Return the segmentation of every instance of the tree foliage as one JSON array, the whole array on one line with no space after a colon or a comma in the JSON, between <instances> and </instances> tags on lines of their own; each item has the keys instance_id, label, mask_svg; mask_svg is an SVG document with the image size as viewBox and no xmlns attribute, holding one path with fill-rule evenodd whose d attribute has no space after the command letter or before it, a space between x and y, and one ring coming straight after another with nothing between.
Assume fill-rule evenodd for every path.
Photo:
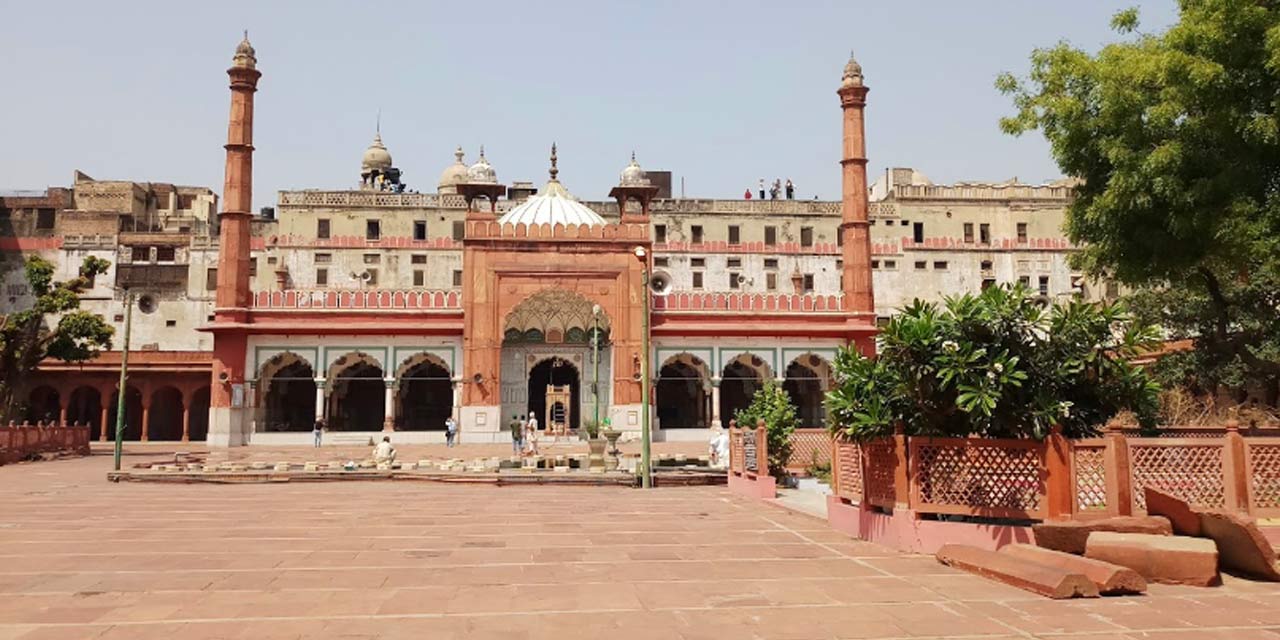
<instances>
[{"instance_id":1,"label":"tree foliage","mask_svg":"<svg viewBox=\"0 0 1280 640\"><path fill-rule=\"evenodd\" d=\"M1092 304L1075 300L1046 306L1031 297L1026 287L1006 285L947 299L943 305L916 301L891 318L881 333L878 358L863 357L853 346L841 350L834 364L836 385L826 396L833 429L858 440L888 435L901 423L908 434L966 437L1043 438L1054 424L1061 424L1069 437L1089 436L1120 410L1131 409L1146 426L1155 424L1159 389L1145 371L1129 363L1129 358L1159 342L1155 329L1137 322L1121 304Z\"/></svg>"},{"instance_id":2,"label":"tree foliage","mask_svg":"<svg viewBox=\"0 0 1280 640\"><path fill-rule=\"evenodd\" d=\"M759 420L764 420L766 427L768 446L769 470L771 475L781 478L786 474L786 467L791 454L791 437L799 422L796 408L786 391L773 380L767 380L764 386L755 393L749 406L737 412L735 418L738 425L744 428L755 428Z\"/></svg>"},{"instance_id":3,"label":"tree foliage","mask_svg":"<svg viewBox=\"0 0 1280 640\"><path fill-rule=\"evenodd\" d=\"M1171 380L1186 382L1229 380L1262 385L1273 399L1280 393L1280 292L1280 93L1280 4L1269 0L1180 0L1180 20L1163 33L1140 33L1136 9L1119 12L1111 24L1125 38L1092 54L1065 43L1032 52L1030 73L1025 79L1003 74L996 86L1012 97L1017 112L1000 123L1012 135L1038 130L1046 136L1061 170L1080 181L1066 219L1068 236L1083 247L1077 261L1086 271L1149 289L1140 306L1175 336L1194 337L1197 351L1165 366Z\"/></svg>"},{"instance_id":4,"label":"tree foliage","mask_svg":"<svg viewBox=\"0 0 1280 640\"><path fill-rule=\"evenodd\" d=\"M100 316L80 309L79 295L91 286L93 278L104 273L110 265L107 261L91 256L84 259L77 277L61 282L54 280L54 265L38 256L31 256L25 261L24 274L35 301L30 308L0 317L0 420L14 419L16 411L15 390L44 358L53 358L69 362L91 360L102 349L110 348L114 329Z\"/></svg>"}]
</instances>

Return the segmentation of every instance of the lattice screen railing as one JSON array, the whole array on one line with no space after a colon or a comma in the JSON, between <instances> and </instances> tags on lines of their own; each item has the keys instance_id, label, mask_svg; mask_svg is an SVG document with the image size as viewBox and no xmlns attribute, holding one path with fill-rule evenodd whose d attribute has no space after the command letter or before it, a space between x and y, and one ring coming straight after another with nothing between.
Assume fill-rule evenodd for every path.
<instances>
[{"instance_id":1,"label":"lattice screen railing","mask_svg":"<svg viewBox=\"0 0 1280 640\"><path fill-rule=\"evenodd\" d=\"M854 503L861 503L864 490L862 448L858 443L841 440L837 440L836 445L836 458L833 462L832 474L836 485L836 497Z\"/></svg>"},{"instance_id":2,"label":"lattice screen railing","mask_svg":"<svg viewBox=\"0 0 1280 640\"><path fill-rule=\"evenodd\" d=\"M1223 469L1224 439L1218 439L1192 442L1156 439L1130 439L1128 443L1134 502L1135 508L1145 512L1146 506L1143 488L1148 486L1182 499L1194 505L1220 509L1227 503Z\"/></svg>"},{"instance_id":3,"label":"lattice screen railing","mask_svg":"<svg viewBox=\"0 0 1280 640\"><path fill-rule=\"evenodd\" d=\"M935 513L1036 519L1042 517L1045 509L1044 461L1044 444L1032 441L935 438L921 438L911 440L909 453L912 472L912 505L918 511Z\"/></svg>"},{"instance_id":4,"label":"lattice screen railing","mask_svg":"<svg viewBox=\"0 0 1280 640\"><path fill-rule=\"evenodd\" d=\"M831 463L831 434L826 428L821 429L796 429L790 437L791 451L787 467L794 471L802 471L814 466L825 465Z\"/></svg>"},{"instance_id":5,"label":"lattice screen railing","mask_svg":"<svg viewBox=\"0 0 1280 640\"><path fill-rule=\"evenodd\" d=\"M1073 443L1072 450L1073 481L1075 506L1076 512L1105 511L1107 507L1107 484L1105 462L1106 444L1102 439L1078 440Z\"/></svg>"}]
</instances>

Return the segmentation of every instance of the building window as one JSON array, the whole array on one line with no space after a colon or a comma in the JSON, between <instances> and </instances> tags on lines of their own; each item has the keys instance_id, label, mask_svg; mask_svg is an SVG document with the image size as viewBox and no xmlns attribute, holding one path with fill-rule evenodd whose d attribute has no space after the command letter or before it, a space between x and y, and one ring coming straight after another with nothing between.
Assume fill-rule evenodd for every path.
<instances>
[{"instance_id":1,"label":"building window","mask_svg":"<svg viewBox=\"0 0 1280 640\"><path fill-rule=\"evenodd\" d=\"M742 264L742 258L727 258L727 268L740 268Z\"/></svg>"},{"instance_id":2,"label":"building window","mask_svg":"<svg viewBox=\"0 0 1280 640\"><path fill-rule=\"evenodd\" d=\"M423 287L425 282L425 270L413 270L413 286L418 287Z\"/></svg>"},{"instance_id":3,"label":"building window","mask_svg":"<svg viewBox=\"0 0 1280 640\"><path fill-rule=\"evenodd\" d=\"M176 259L176 247L157 247L157 262L174 262Z\"/></svg>"},{"instance_id":4,"label":"building window","mask_svg":"<svg viewBox=\"0 0 1280 640\"><path fill-rule=\"evenodd\" d=\"M249 273L251 277L255 277L257 274L257 258L255 257L250 259L249 266Z\"/></svg>"},{"instance_id":5,"label":"building window","mask_svg":"<svg viewBox=\"0 0 1280 640\"><path fill-rule=\"evenodd\" d=\"M777 258L766 258L764 261L764 268L769 269L777 269L779 262Z\"/></svg>"},{"instance_id":6,"label":"building window","mask_svg":"<svg viewBox=\"0 0 1280 640\"><path fill-rule=\"evenodd\" d=\"M656 224L654 227L654 242L659 244L666 243L667 239L667 226L664 224Z\"/></svg>"},{"instance_id":7,"label":"building window","mask_svg":"<svg viewBox=\"0 0 1280 640\"><path fill-rule=\"evenodd\" d=\"M1025 243L1028 241L1027 228L1027 223L1017 223L1016 227L1017 237L1017 241L1020 243Z\"/></svg>"},{"instance_id":8,"label":"building window","mask_svg":"<svg viewBox=\"0 0 1280 640\"><path fill-rule=\"evenodd\" d=\"M764 230L764 242L766 246L775 246L777 243L777 226L766 226Z\"/></svg>"},{"instance_id":9,"label":"building window","mask_svg":"<svg viewBox=\"0 0 1280 640\"><path fill-rule=\"evenodd\" d=\"M909 221L904 219L900 221L900 225L903 226L909 226L910 222Z\"/></svg>"},{"instance_id":10,"label":"building window","mask_svg":"<svg viewBox=\"0 0 1280 640\"><path fill-rule=\"evenodd\" d=\"M215 291L217 287L217 268L208 268L206 271L206 291Z\"/></svg>"},{"instance_id":11,"label":"building window","mask_svg":"<svg viewBox=\"0 0 1280 640\"><path fill-rule=\"evenodd\" d=\"M365 282L370 286L377 286L378 282L378 269L367 269L366 272L368 274L368 278Z\"/></svg>"},{"instance_id":12,"label":"building window","mask_svg":"<svg viewBox=\"0 0 1280 640\"><path fill-rule=\"evenodd\" d=\"M150 262L151 256L150 247L142 246L134 246L131 250L131 256L132 262L138 263L141 262Z\"/></svg>"},{"instance_id":13,"label":"building window","mask_svg":"<svg viewBox=\"0 0 1280 640\"><path fill-rule=\"evenodd\" d=\"M973 223L964 223L963 225L964 243L973 243L974 239L974 227Z\"/></svg>"},{"instance_id":14,"label":"building window","mask_svg":"<svg viewBox=\"0 0 1280 640\"><path fill-rule=\"evenodd\" d=\"M736 225L730 225L728 228L728 243L731 245L736 245L740 244L740 226Z\"/></svg>"},{"instance_id":15,"label":"building window","mask_svg":"<svg viewBox=\"0 0 1280 640\"><path fill-rule=\"evenodd\" d=\"M916 270L923 270L927 269L927 261L915 261L914 266Z\"/></svg>"},{"instance_id":16,"label":"building window","mask_svg":"<svg viewBox=\"0 0 1280 640\"><path fill-rule=\"evenodd\" d=\"M704 242L703 233L703 227L700 225L691 225L691 244L701 244Z\"/></svg>"},{"instance_id":17,"label":"building window","mask_svg":"<svg viewBox=\"0 0 1280 640\"><path fill-rule=\"evenodd\" d=\"M884 263L884 268L888 270L896 270L896 260L886 260Z\"/></svg>"},{"instance_id":18,"label":"building window","mask_svg":"<svg viewBox=\"0 0 1280 640\"><path fill-rule=\"evenodd\" d=\"M729 278L729 289L739 289L739 284L740 274L735 272L731 272L728 274Z\"/></svg>"},{"instance_id":19,"label":"building window","mask_svg":"<svg viewBox=\"0 0 1280 640\"><path fill-rule=\"evenodd\" d=\"M803 277L802 284L804 293L810 293L814 291L814 274L804 274Z\"/></svg>"},{"instance_id":20,"label":"building window","mask_svg":"<svg viewBox=\"0 0 1280 640\"><path fill-rule=\"evenodd\" d=\"M328 285L328 268L320 268L316 270L315 282L318 287L323 287Z\"/></svg>"},{"instance_id":21,"label":"building window","mask_svg":"<svg viewBox=\"0 0 1280 640\"><path fill-rule=\"evenodd\" d=\"M801 247L812 247L814 242L813 235L813 227L801 227Z\"/></svg>"},{"instance_id":22,"label":"building window","mask_svg":"<svg viewBox=\"0 0 1280 640\"><path fill-rule=\"evenodd\" d=\"M844 236L843 229L838 228L836 235L836 242L838 247L843 247L844 241Z\"/></svg>"},{"instance_id":23,"label":"building window","mask_svg":"<svg viewBox=\"0 0 1280 640\"><path fill-rule=\"evenodd\" d=\"M766 276L766 288L771 291L776 290L777 286L777 273L767 273Z\"/></svg>"},{"instance_id":24,"label":"building window","mask_svg":"<svg viewBox=\"0 0 1280 640\"><path fill-rule=\"evenodd\" d=\"M1049 295L1049 276L1039 276L1038 282L1039 290L1040 295Z\"/></svg>"},{"instance_id":25,"label":"building window","mask_svg":"<svg viewBox=\"0 0 1280 640\"><path fill-rule=\"evenodd\" d=\"M1030 283L1030 277L1026 275L1021 275L1018 279L1019 284L1024 286L1029 287Z\"/></svg>"},{"instance_id":26,"label":"building window","mask_svg":"<svg viewBox=\"0 0 1280 640\"><path fill-rule=\"evenodd\" d=\"M986 244L991 244L990 225L986 223L982 223L979 230L980 234L979 239L980 243L985 245Z\"/></svg>"},{"instance_id":27,"label":"building window","mask_svg":"<svg viewBox=\"0 0 1280 640\"><path fill-rule=\"evenodd\" d=\"M1119 296L1119 284L1114 281L1106 281L1106 298L1115 298Z\"/></svg>"},{"instance_id":28,"label":"building window","mask_svg":"<svg viewBox=\"0 0 1280 640\"><path fill-rule=\"evenodd\" d=\"M701 289L703 286L703 272L692 272L692 288L697 289Z\"/></svg>"},{"instance_id":29,"label":"building window","mask_svg":"<svg viewBox=\"0 0 1280 640\"><path fill-rule=\"evenodd\" d=\"M178 195L178 209L189 210L193 208L195 199L194 195Z\"/></svg>"},{"instance_id":30,"label":"building window","mask_svg":"<svg viewBox=\"0 0 1280 640\"><path fill-rule=\"evenodd\" d=\"M948 266L948 261L935 261L933 264L933 268L936 270L947 270Z\"/></svg>"},{"instance_id":31,"label":"building window","mask_svg":"<svg viewBox=\"0 0 1280 640\"><path fill-rule=\"evenodd\" d=\"M987 289L995 285L996 282L994 278L983 278L981 285L981 289L985 291Z\"/></svg>"},{"instance_id":32,"label":"building window","mask_svg":"<svg viewBox=\"0 0 1280 640\"><path fill-rule=\"evenodd\" d=\"M381 235L381 228L380 221L376 220L366 220L366 239L372 241L379 240Z\"/></svg>"},{"instance_id":33,"label":"building window","mask_svg":"<svg viewBox=\"0 0 1280 640\"><path fill-rule=\"evenodd\" d=\"M993 264L991 260L982 260L980 263L980 267L982 271L989 271L993 269Z\"/></svg>"},{"instance_id":34,"label":"building window","mask_svg":"<svg viewBox=\"0 0 1280 640\"><path fill-rule=\"evenodd\" d=\"M465 221L454 221L452 224L452 239L456 241L460 241L464 239L465 233Z\"/></svg>"},{"instance_id":35,"label":"building window","mask_svg":"<svg viewBox=\"0 0 1280 640\"><path fill-rule=\"evenodd\" d=\"M697 257L699 258L691 258L690 263L691 267L700 268L705 267L705 258Z\"/></svg>"},{"instance_id":36,"label":"building window","mask_svg":"<svg viewBox=\"0 0 1280 640\"><path fill-rule=\"evenodd\" d=\"M452 273L452 280L453 286L458 287L462 286L462 270L454 270Z\"/></svg>"},{"instance_id":37,"label":"building window","mask_svg":"<svg viewBox=\"0 0 1280 640\"><path fill-rule=\"evenodd\" d=\"M414 240L422 241L427 239L427 225L426 221L414 221L413 236Z\"/></svg>"},{"instance_id":38,"label":"building window","mask_svg":"<svg viewBox=\"0 0 1280 640\"><path fill-rule=\"evenodd\" d=\"M655 267L667 267L669 264L669 257L655 257L654 261Z\"/></svg>"},{"instance_id":39,"label":"building window","mask_svg":"<svg viewBox=\"0 0 1280 640\"><path fill-rule=\"evenodd\" d=\"M427 256L424 254L415 254L411 256L411 264L427 264Z\"/></svg>"},{"instance_id":40,"label":"building window","mask_svg":"<svg viewBox=\"0 0 1280 640\"><path fill-rule=\"evenodd\" d=\"M363 264L379 264L381 261L381 255L376 253L372 254L363 254Z\"/></svg>"},{"instance_id":41,"label":"building window","mask_svg":"<svg viewBox=\"0 0 1280 640\"><path fill-rule=\"evenodd\" d=\"M317 239L330 239L330 219L317 219Z\"/></svg>"},{"instance_id":42,"label":"building window","mask_svg":"<svg viewBox=\"0 0 1280 640\"><path fill-rule=\"evenodd\" d=\"M176 327L176 320L166 320L165 322L165 326L170 328L175 327Z\"/></svg>"},{"instance_id":43,"label":"building window","mask_svg":"<svg viewBox=\"0 0 1280 640\"><path fill-rule=\"evenodd\" d=\"M48 208L42 208L37 210L36 227L39 230L52 230L55 226L55 210Z\"/></svg>"},{"instance_id":44,"label":"building window","mask_svg":"<svg viewBox=\"0 0 1280 640\"><path fill-rule=\"evenodd\" d=\"M923 223L917 222L913 224L913 241L916 243L924 243L924 227Z\"/></svg>"},{"instance_id":45,"label":"building window","mask_svg":"<svg viewBox=\"0 0 1280 640\"><path fill-rule=\"evenodd\" d=\"M879 269L880 267L880 263L878 260L875 260L871 261L871 268L874 269Z\"/></svg>"},{"instance_id":46,"label":"building window","mask_svg":"<svg viewBox=\"0 0 1280 640\"><path fill-rule=\"evenodd\" d=\"M267 260L268 265L276 265L278 260L276 256L269 256Z\"/></svg>"}]
</instances>

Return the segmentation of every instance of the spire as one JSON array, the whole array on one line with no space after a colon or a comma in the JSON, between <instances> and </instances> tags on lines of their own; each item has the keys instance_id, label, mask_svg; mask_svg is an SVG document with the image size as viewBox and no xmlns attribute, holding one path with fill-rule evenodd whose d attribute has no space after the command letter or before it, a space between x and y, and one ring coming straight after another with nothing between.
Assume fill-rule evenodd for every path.
<instances>
[{"instance_id":1,"label":"spire","mask_svg":"<svg viewBox=\"0 0 1280 640\"><path fill-rule=\"evenodd\" d=\"M456 149L454 154L457 164L463 164L464 152L460 144Z\"/></svg>"},{"instance_id":2,"label":"spire","mask_svg":"<svg viewBox=\"0 0 1280 640\"><path fill-rule=\"evenodd\" d=\"M380 117L381 113L379 108L377 111L375 129L377 135L380 139Z\"/></svg>"},{"instance_id":3,"label":"spire","mask_svg":"<svg viewBox=\"0 0 1280 640\"><path fill-rule=\"evenodd\" d=\"M558 181L557 154L557 148L556 143L552 143L550 161L551 163L549 172L551 181Z\"/></svg>"}]
</instances>

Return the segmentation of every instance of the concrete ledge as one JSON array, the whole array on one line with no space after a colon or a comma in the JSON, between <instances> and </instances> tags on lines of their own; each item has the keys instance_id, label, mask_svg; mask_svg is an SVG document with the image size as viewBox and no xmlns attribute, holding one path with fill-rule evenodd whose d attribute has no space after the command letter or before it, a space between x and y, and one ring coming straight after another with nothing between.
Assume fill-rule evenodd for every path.
<instances>
[{"instance_id":1,"label":"concrete ledge","mask_svg":"<svg viewBox=\"0 0 1280 640\"><path fill-rule=\"evenodd\" d=\"M1213 586L1221 582L1218 572L1218 552L1213 540L1178 536L1166 536L1128 533L1096 532L1089 535L1087 543L1086 557L1131 568L1148 580L1159 583L1201 586Z\"/></svg>"},{"instance_id":2,"label":"concrete ledge","mask_svg":"<svg viewBox=\"0 0 1280 640\"><path fill-rule=\"evenodd\" d=\"M1000 549L1001 554L1084 575L1092 581L1102 595L1111 595L1144 593L1147 589L1147 581L1135 571L1126 567L1033 545L1021 544L1011 544Z\"/></svg>"},{"instance_id":3,"label":"concrete ledge","mask_svg":"<svg viewBox=\"0 0 1280 640\"><path fill-rule=\"evenodd\" d=\"M728 486L732 492L749 497L760 499L773 499L777 497L776 488L776 481L772 476L749 473L740 474L733 472L728 472Z\"/></svg>"},{"instance_id":4,"label":"concrete ledge","mask_svg":"<svg viewBox=\"0 0 1280 640\"><path fill-rule=\"evenodd\" d=\"M938 550L936 557L940 563L1054 599L1065 599L1079 597L1096 597L1100 594L1097 585L1083 574L1037 563L1017 556L964 545L948 544Z\"/></svg>"},{"instance_id":5,"label":"concrete ledge","mask_svg":"<svg viewBox=\"0 0 1280 640\"><path fill-rule=\"evenodd\" d=\"M855 537L906 552L934 554L947 543L963 544L981 549L994 551L1008 544L1032 542L1030 526L994 525L919 519L915 511L897 510L892 513L885 513L866 507L847 503L835 496L827 496L828 523L835 529Z\"/></svg>"}]
</instances>

